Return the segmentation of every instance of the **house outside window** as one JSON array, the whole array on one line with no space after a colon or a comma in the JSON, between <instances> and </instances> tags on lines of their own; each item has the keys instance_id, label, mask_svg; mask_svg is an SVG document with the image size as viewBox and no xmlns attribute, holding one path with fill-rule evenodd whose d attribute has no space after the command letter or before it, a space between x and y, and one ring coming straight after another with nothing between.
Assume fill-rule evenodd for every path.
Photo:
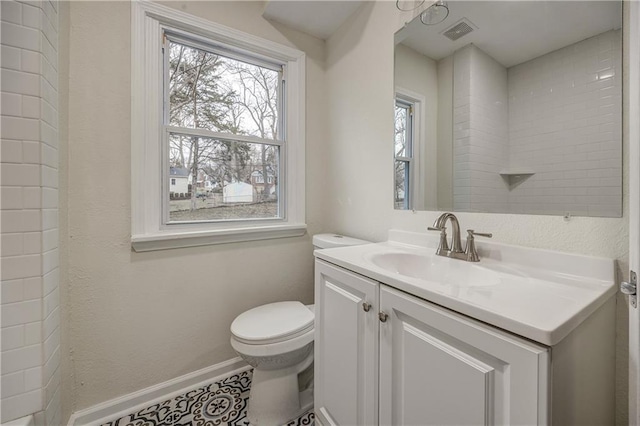
<instances>
[{"instance_id":1,"label":"house outside window","mask_svg":"<svg viewBox=\"0 0 640 426\"><path fill-rule=\"evenodd\" d=\"M254 171L251 175L251 177L252 183L257 184L264 184L264 177L262 172L258 171ZM267 180L268 184L272 184L275 182L274 175L272 172L268 171L267 174Z\"/></svg>"},{"instance_id":2,"label":"house outside window","mask_svg":"<svg viewBox=\"0 0 640 426\"><path fill-rule=\"evenodd\" d=\"M227 28L151 2L134 2L132 55L145 60L133 61L133 82L132 159L135 171L132 184L132 246L138 251L166 248L301 235L305 232L304 215L304 54L300 51ZM177 172L189 187L184 195L176 196ZM256 188L252 174L256 169L269 178ZM161 192L147 191L150 181L159 188ZM169 180L169 187L162 187Z\"/></svg>"}]
</instances>

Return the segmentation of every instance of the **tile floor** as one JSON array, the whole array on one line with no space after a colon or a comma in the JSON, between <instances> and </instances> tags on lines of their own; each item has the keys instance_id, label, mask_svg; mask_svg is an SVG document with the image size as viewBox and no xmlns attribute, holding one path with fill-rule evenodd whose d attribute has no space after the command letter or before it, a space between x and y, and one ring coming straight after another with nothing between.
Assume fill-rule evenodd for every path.
<instances>
[{"instance_id":1,"label":"tile floor","mask_svg":"<svg viewBox=\"0 0 640 426\"><path fill-rule=\"evenodd\" d=\"M213 383L191 390L174 398L150 406L136 412L103 424L102 426L184 426L190 425L205 426L221 425L226 426L250 426L246 413L247 404L252 375L252 370L248 370ZM289 422L285 426L314 425L314 415L312 409L300 417Z\"/></svg>"}]
</instances>

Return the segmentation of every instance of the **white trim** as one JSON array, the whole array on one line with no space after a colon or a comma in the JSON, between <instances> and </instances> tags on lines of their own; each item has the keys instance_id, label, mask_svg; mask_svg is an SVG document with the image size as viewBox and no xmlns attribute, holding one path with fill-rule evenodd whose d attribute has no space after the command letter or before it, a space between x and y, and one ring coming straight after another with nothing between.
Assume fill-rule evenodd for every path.
<instances>
[{"instance_id":1,"label":"white trim","mask_svg":"<svg viewBox=\"0 0 640 426\"><path fill-rule=\"evenodd\" d=\"M628 56L628 77L623 81L628 84L625 93L628 97L627 128L628 132L629 160L629 268L640 273L640 150L638 146L640 139L640 40L640 4L636 1L629 1L627 10L629 14L624 23L628 28L625 41L629 42L628 47L624 45L624 54ZM629 360L629 398L628 402L629 414L628 420L630 425L640 424L640 308L633 308L627 300L628 310L629 340L628 344ZM628 278L628 272L623 272L623 277Z\"/></svg>"},{"instance_id":2,"label":"white trim","mask_svg":"<svg viewBox=\"0 0 640 426\"><path fill-rule=\"evenodd\" d=\"M216 132L205 129L203 129L170 126L165 126L165 128L169 133L187 136L196 136L204 138L217 139L241 142L264 145L279 146L283 146L283 141L272 139L264 139L259 137L248 135L238 135L227 133Z\"/></svg>"},{"instance_id":3,"label":"white trim","mask_svg":"<svg viewBox=\"0 0 640 426\"><path fill-rule=\"evenodd\" d=\"M8 422L2 423L2 426L35 426L35 424L34 415L30 415L14 420Z\"/></svg>"},{"instance_id":4,"label":"white trim","mask_svg":"<svg viewBox=\"0 0 640 426\"><path fill-rule=\"evenodd\" d=\"M305 234L306 230L306 224L292 225L283 225L256 227L238 228L233 228L217 230L184 232L164 232L156 234L136 235L132 235L132 247L135 252L141 252L218 244L282 238L301 236Z\"/></svg>"},{"instance_id":5,"label":"white trim","mask_svg":"<svg viewBox=\"0 0 640 426\"><path fill-rule=\"evenodd\" d=\"M258 53L271 60L276 59L283 61L294 60L304 56L304 53L296 49L249 34L193 15L146 0L136 0L132 2L132 7L145 15L164 24L207 39L213 38L225 45L232 46L253 56ZM261 52L255 52L257 47Z\"/></svg>"},{"instance_id":6,"label":"white trim","mask_svg":"<svg viewBox=\"0 0 640 426\"><path fill-rule=\"evenodd\" d=\"M251 368L241 358L237 357L227 361L187 374L150 387L104 402L72 414L67 426L84 425L98 425L118 418L144 408L155 403L169 399L187 391Z\"/></svg>"},{"instance_id":7,"label":"white trim","mask_svg":"<svg viewBox=\"0 0 640 426\"><path fill-rule=\"evenodd\" d=\"M412 162L413 171L411 173L410 193L411 207L412 210L425 210L425 193L434 194L436 189L435 182L427 178L428 167L425 159L435 158L435 153L427 149L428 147L426 133L426 97L421 94L396 85L395 92L395 98L412 104L414 109L413 129ZM429 183L429 191L426 193L425 186Z\"/></svg>"},{"instance_id":8,"label":"white trim","mask_svg":"<svg viewBox=\"0 0 640 426\"><path fill-rule=\"evenodd\" d=\"M281 72L283 68L282 64L270 60L266 61L253 55L248 56L235 50L231 50L217 44L210 39L198 36L191 33L178 30L174 27L167 27L165 32L166 38L172 42L184 45L216 55L224 56L230 59L238 60L242 62L249 62L260 67L267 68L273 71Z\"/></svg>"},{"instance_id":9,"label":"white trim","mask_svg":"<svg viewBox=\"0 0 640 426\"><path fill-rule=\"evenodd\" d=\"M132 218L131 229L133 250L141 251L272 238L279 238L302 235L305 227L305 53L171 8L147 1L132 1L132 76L131 173L132 187L131 198ZM161 33L166 26L209 40L215 45L272 62L276 60L285 65L287 86L286 95L286 142L281 147L282 168L279 200L284 207L281 211L281 218L270 220L211 222L196 222L189 224L165 225L162 215L166 184L162 171L165 158L162 125L162 76ZM273 141L272 145L280 145L281 141Z\"/></svg>"}]
</instances>

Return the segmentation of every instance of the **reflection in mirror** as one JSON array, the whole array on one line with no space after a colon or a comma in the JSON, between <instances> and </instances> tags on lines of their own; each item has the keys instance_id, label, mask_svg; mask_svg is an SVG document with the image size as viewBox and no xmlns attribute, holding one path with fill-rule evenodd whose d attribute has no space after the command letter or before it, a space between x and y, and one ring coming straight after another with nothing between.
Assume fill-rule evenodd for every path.
<instances>
[{"instance_id":1,"label":"reflection in mirror","mask_svg":"<svg viewBox=\"0 0 640 426\"><path fill-rule=\"evenodd\" d=\"M447 18L437 25L424 25L418 16L395 35L395 159L394 194L395 208L400 209L618 217L622 215L622 4L616 1L449 1Z\"/></svg>"},{"instance_id":2,"label":"reflection in mirror","mask_svg":"<svg viewBox=\"0 0 640 426\"><path fill-rule=\"evenodd\" d=\"M412 203L409 196L406 192L406 188L413 184L409 182L411 175L410 171L413 169L412 160L413 130L413 105L409 102L404 101L398 98L395 104L395 196L396 208L401 209L409 209Z\"/></svg>"}]
</instances>

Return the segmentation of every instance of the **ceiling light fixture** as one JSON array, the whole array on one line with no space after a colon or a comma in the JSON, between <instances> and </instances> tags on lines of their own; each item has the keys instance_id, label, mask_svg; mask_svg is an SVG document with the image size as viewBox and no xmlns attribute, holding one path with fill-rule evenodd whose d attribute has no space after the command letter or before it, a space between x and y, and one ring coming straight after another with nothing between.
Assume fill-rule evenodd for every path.
<instances>
[{"instance_id":1,"label":"ceiling light fixture","mask_svg":"<svg viewBox=\"0 0 640 426\"><path fill-rule=\"evenodd\" d=\"M398 10L403 11L412 11L418 8L424 4L425 0L396 0L396 6Z\"/></svg>"},{"instance_id":2,"label":"ceiling light fixture","mask_svg":"<svg viewBox=\"0 0 640 426\"><path fill-rule=\"evenodd\" d=\"M420 14L420 18L421 22L425 25L435 25L440 23L446 19L449 13L448 7L445 1L441 0L438 0L424 11Z\"/></svg>"}]
</instances>

